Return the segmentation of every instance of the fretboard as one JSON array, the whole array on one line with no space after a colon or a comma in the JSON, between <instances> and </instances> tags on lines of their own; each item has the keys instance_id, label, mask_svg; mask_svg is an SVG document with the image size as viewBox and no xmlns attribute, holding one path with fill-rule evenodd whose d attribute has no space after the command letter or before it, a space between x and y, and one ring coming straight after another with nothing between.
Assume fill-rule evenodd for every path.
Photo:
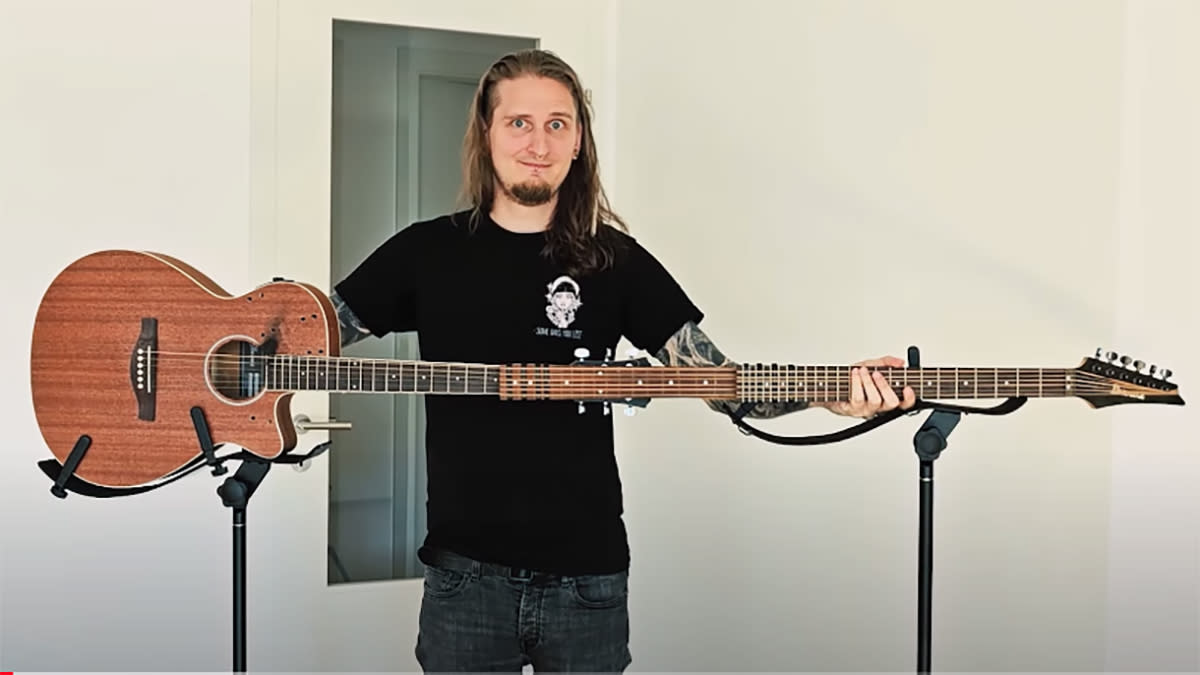
<instances>
[{"instance_id":1,"label":"fretboard","mask_svg":"<svg viewBox=\"0 0 1200 675\"><path fill-rule=\"evenodd\" d=\"M404 393L490 394L499 393L499 367L479 364L422 362L379 359L358 359L343 357L317 357L278 355L261 358L263 375L268 390L316 390L349 393L357 392Z\"/></svg>"},{"instance_id":2,"label":"fretboard","mask_svg":"<svg viewBox=\"0 0 1200 675\"><path fill-rule=\"evenodd\" d=\"M578 400L679 397L756 402L813 401L846 401L851 399L850 366L747 365L719 367L536 365L499 365L278 355L253 358L268 390L451 394L488 394L516 400ZM933 368L877 368L899 397L906 387L912 387L920 399L976 399L1022 397L1055 397L1105 393L1107 386L1074 369L1046 368L937 367Z\"/></svg>"},{"instance_id":3,"label":"fretboard","mask_svg":"<svg viewBox=\"0 0 1200 675\"><path fill-rule=\"evenodd\" d=\"M912 387L918 398L931 399L985 399L1014 397L1057 397L1072 396L1078 393L1104 393L1107 386L1092 382L1089 377L1080 382L1077 370L1057 368L942 367L930 368L885 368L877 368L889 385L900 397L905 387ZM847 401L851 392L851 368L846 366L747 365L740 368L738 378L738 399L745 401Z\"/></svg>"}]
</instances>

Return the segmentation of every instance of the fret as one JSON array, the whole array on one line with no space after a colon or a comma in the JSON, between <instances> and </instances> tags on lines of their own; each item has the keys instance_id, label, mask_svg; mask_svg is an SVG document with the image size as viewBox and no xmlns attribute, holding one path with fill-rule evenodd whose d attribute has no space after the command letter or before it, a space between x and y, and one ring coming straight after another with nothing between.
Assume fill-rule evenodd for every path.
<instances>
[{"instance_id":1,"label":"fret","mask_svg":"<svg viewBox=\"0 0 1200 675\"><path fill-rule=\"evenodd\" d=\"M418 362L413 366L413 392L425 392L429 391L428 387L430 383L422 364Z\"/></svg>"},{"instance_id":2,"label":"fret","mask_svg":"<svg viewBox=\"0 0 1200 675\"><path fill-rule=\"evenodd\" d=\"M401 392L417 392L416 364L409 362L401 365Z\"/></svg>"}]
</instances>

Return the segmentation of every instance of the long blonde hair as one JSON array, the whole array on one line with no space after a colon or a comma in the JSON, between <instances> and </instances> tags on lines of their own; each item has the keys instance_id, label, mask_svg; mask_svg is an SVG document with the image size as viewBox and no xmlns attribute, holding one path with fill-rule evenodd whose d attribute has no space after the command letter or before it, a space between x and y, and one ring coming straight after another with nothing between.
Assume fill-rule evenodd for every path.
<instances>
[{"instance_id":1,"label":"long blonde hair","mask_svg":"<svg viewBox=\"0 0 1200 675\"><path fill-rule=\"evenodd\" d=\"M489 150L488 131L496 104L495 88L498 82L529 75L551 78L565 85L573 97L581 131L581 140L577 159L573 161L559 190L554 215L546 234L546 244L543 253L564 265L573 274L595 271L611 264L618 239L603 226L608 225L627 232L628 226L611 208L600 180L597 154L592 131L592 111L577 74L566 62L549 50L527 49L506 54L493 63L481 77L470 108L462 151L462 182L459 204L470 207L472 225L476 224L485 210L490 208L495 198L496 177Z\"/></svg>"}]
</instances>

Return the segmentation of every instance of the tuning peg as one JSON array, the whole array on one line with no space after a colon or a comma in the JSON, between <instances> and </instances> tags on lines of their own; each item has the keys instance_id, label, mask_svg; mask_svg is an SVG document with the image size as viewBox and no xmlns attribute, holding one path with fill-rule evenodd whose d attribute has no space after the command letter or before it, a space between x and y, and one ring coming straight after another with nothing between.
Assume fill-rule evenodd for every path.
<instances>
[{"instance_id":1,"label":"tuning peg","mask_svg":"<svg viewBox=\"0 0 1200 675\"><path fill-rule=\"evenodd\" d=\"M578 406L577 410L580 415L584 414L585 412L585 405L581 400L579 403L578 401Z\"/></svg>"},{"instance_id":2,"label":"tuning peg","mask_svg":"<svg viewBox=\"0 0 1200 675\"><path fill-rule=\"evenodd\" d=\"M1102 359L1103 352L1103 348L1097 348L1095 354L1095 358L1098 359Z\"/></svg>"},{"instance_id":3,"label":"tuning peg","mask_svg":"<svg viewBox=\"0 0 1200 675\"><path fill-rule=\"evenodd\" d=\"M1157 370L1157 366L1152 364L1149 368L1149 372L1148 370L1149 375L1153 376L1156 374Z\"/></svg>"},{"instance_id":4,"label":"tuning peg","mask_svg":"<svg viewBox=\"0 0 1200 675\"><path fill-rule=\"evenodd\" d=\"M586 347L579 347L574 350L574 356L579 359L584 359L589 358L590 352Z\"/></svg>"},{"instance_id":5,"label":"tuning peg","mask_svg":"<svg viewBox=\"0 0 1200 675\"><path fill-rule=\"evenodd\" d=\"M1162 379L1164 380L1168 379L1171 375L1172 371L1168 369L1163 369L1162 372Z\"/></svg>"},{"instance_id":6,"label":"tuning peg","mask_svg":"<svg viewBox=\"0 0 1200 675\"><path fill-rule=\"evenodd\" d=\"M602 401L603 410L603 414L607 416L611 414L611 406L609 401Z\"/></svg>"},{"instance_id":7,"label":"tuning peg","mask_svg":"<svg viewBox=\"0 0 1200 675\"><path fill-rule=\"evenodd\" d=\"M1115 362L1118 356L1117 352L1112 351L1106 352L1106 360L1110 362Z\"/></svg>"},{"instance_id":8,"label":"tuning peg","mask_svg":"<svg viewBox=\"0 0 1200 675\"><path fill-rule=\"evenodd\" d=\"M1136 371L1138 372L1142 372L1146 365L1143 361L1139 360L1135 360L1133 364Z\"/></svg>"},{"instance_id":9,"label":"tuning peg","mask_svg":"<svg viewBox=\"0 0 1200 675\"><path fill-rule=\"evenodd\" d=\"M1120 357L1120 362L1123 366L1128 367L1132 361L1131 357L1126 355Z\"/></svg>"},{"instance_id":10,"label":"tuning peg","mask_svg":"<svg viewBox=\"0 0 1200 675\"><path fill-rule=\"evenodd\" d=\"M605 355L604 360L609 363L612 359L613 351L612 353L612 348L605 348Z\"/></svg>"}]
</instances>

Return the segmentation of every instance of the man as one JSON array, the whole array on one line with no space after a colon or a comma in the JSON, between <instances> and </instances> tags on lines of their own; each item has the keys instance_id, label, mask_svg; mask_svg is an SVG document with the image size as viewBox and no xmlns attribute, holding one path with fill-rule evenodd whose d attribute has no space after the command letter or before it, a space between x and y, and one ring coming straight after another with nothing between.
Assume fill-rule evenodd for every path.
<instances>
[{"instance_id":1,"label":"man","mask_svg":"<svg viewBox=\"0 0 1200 675\"><path fill-rule=\"evenodd\" d=\"M334 288L345 343L398 331L417 331L422 359L474 363L571 363L580 347L600 358L623 337L669 365L730 364L698 327L703 315L661 264L634 239L609 205L600 182L589 106L574 70L550 52L529 49L502 57L480 79L463 145L464 195L469 209L409 226L388 239ZM580 411L572 401L501 401L495 396L427 396L428 534L419 555L426 568L416 653L422 668L432 671L501 670L622 671L630 664L627 602L628 545L622 518L621 487L613 450L611 417L597 404ZM863 370L854 370L851 401L819 404L839 414L865 417L915 401L909 388L902 403L880 375ZM797 403L762 403L748 416L771 417L807 407ZM901 359L886 357L863 364L902 366ZM732 410L737 402L709 402L714 411Z\"/></svg>"}]
</instances>

